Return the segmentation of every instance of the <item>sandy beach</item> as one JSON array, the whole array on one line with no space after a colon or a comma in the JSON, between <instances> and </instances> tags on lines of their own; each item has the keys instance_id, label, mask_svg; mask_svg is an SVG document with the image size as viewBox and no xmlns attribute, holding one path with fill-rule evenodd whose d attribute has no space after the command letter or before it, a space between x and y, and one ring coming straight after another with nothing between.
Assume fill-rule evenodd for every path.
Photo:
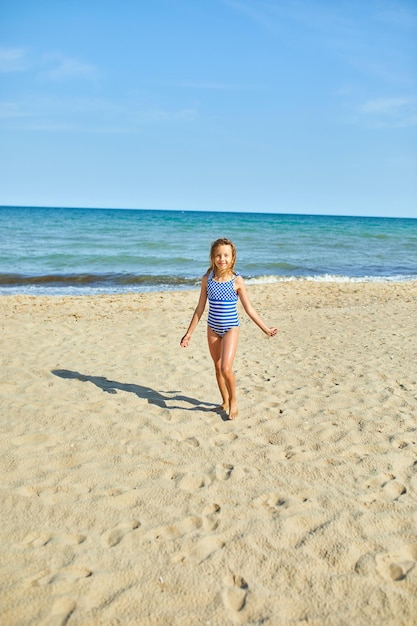
<instances>
[{"instance_id":1,"label":"sandy beach","mask_svg":"<svg viewBox=\"0 0 417 626\"><path fill-rule=\"evenodd\" d=\"M417 283L324 283L296 281L248 287L250 299L267 324L279 326L277 338L267 338L240 310L241 336L235 364L240 415L234 422L215 410L220 400L206 343L206 313L186 350L178 346L198 300L198 291L80 297L2 296L0 347L1 572L0 623L5 626L62 625L227 626L237 624L357 626L373 624L410 626L417 623Z\"/></svg>"}]
</instances>

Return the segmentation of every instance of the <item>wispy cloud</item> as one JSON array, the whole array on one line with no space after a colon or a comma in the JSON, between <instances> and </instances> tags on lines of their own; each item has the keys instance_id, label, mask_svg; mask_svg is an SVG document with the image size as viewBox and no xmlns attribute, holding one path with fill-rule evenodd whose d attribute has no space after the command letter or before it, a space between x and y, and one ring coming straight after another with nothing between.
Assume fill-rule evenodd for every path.
<instances>
[{"instance_id":1,"label":"wispy cloud","mask_svg":"<svg viewBox=\"0 0 417 626\"><path fill-rule=\"evenodd\" d=\"M58 132L74 131L86 133L113 133L142 132L145 127L155 125L185 123L196 116L196 105L164 107L157 103L149 103L137 98L109 98L91 97L91 91L78 84L71 86L65 98L60 96L61 90L55 91L56 84L67 83L94 83L100 76L99 70L92 64L62 53L35 52L27 48L0 48L0 72L25 72L22 77L19 89L11 89L7 98L0 102L0 124L3 129ZM100 89L93 89L96 94Z\"/></svg>"},{"instance_id":2,"label":"wispy cloud","mask_svg":"<svg viewBox=\"0 0 417 626\"><path fill-rule=\"evenodd\" d=\"M93 65L72 57L59 53L36 53L24 48L4 48L0 49L0 73L31 72L34 77L38 79L50 81L63 81L73 79L91 79L97 76L98 72L97 68Z\"/></svg>"},{"instance_id":3,"label":"wispy cloud","mask_svg":"<svg viewBox=\"0 0 417 626\"><path fill-rule=\"evenodd\" d=\"M28 69L28 63L26 50L22 48L2 48L0 51L0 73L6 73L19 72Z\"/></svg>"},{"instance_id":4,"label":"wispy cloud","mask_svg":"<svg viewBox=\"0 0 417 626\"><path fill-rule=\"evenodd\" d=\"M379 114L390 115L395 114L401 109L410 104L411 99L407 98L382 98L378 99L370 100L363 104L361 109L363 113L375 114L375 113Z\"/></svg>"},{"instance_id":5,"label":"wispy cloud","mask_svg":"<svg viewBox=\"0 0 417 626\"><path fill-rule=\"evenodd\" d=\"M238 0L223 0L225 5L245 16L263 29L274 35L282 35L283 33L278 21L273 19L274 17L273 13L271 13L271 4L260 2L262 3L245 2Z\"/></svg>"},{"instance_id":6,"label":"wispy cloud","mask_svg":"<svg viewBox=\"0 0 417 626\"><path fill-rule=\"evenodd\" d=\"M304 24L309 30L324 31L335 34L335 29L339 32L354 33L360 28L362 23L358 20L357 5L348 2L332 3L313 0L223 0L224 4L230 8L245 15L255 23L268 30L274 32L280 23L284 21ZM399 0L378 0L368 4L364 3L360 16L369 22L379 22L403 30L409 30L417 27L417 9L406 2Z\"/></svg>"},{"instance_id":7,"label":"wispy cloud","mask_svg":"<svg viewBox=\"0 0 417 626\"><path fill-rule=\"evenodd\" d=\"M384 82L386 84L408 86L415 83L415 78L411 74L406 64L401 63L401 60L395 59L395 52L391 52L391 58L373 58L369 56L363 56L359 57L351 55L349 61L350 65L362 74Z\"/></svg>"},{"instance_id":8,"label":"wispy cloud","mask_svg":"<svg viewBox=\"0 0 417 626\"><path fill-rule=\"evenodd\" d=\"M374 127L392 127L401 128L417 126L417 97L392 97L390 98L381 98L371 99L363 103L359 108L359 116L358 120Z\"/></svg>"},{"instance_id":9,"label":"wispy cloud","mask_svg":"<svg viewBox=\"0 0 417 626\"><path fill-rule=\"evenodd\" d=\"M288 36L288 27L296 24L304 26L310 32L329 30L333 33L335 28L350 27L350 21L339 8L337 4L333 5L329 4L322 8L318 3L310 0L282 0L278 1L230 0L223 0L225 5L245 16L257 25L273 34Z\"/></svg>"},{"instance_id":10,"label":"wispy cloud","mask_svg":"<svg viewBox=\"0 0 417 626\"><path fill-rule=\"evenodd\" d=\"M48 79L54 81L64 81L68 79L81 78L91 79L97 75L97 70L95 66L91 64L83 62L77 59L60 54L43 54L39 67L40 71L40 76L44 79Z\"/></svg>"},{"instance_id":11,"label":"wispy cloud","mask_svg":"<svg viewBox=\"0 0 417 626\"><path fill-rule=\"evenodd\" d=\"M0 103L0 120L11 120L19 118L23 118L27 117L21 106L17 102L5 101Z\"/></svg>"},{"instance_id":12,"label":"wispy cloud","mask_svg":"<svg viewBox=\"0 0 417 626\"><path fill-rule=\"evenodd\" d=\"M163 124L168 124L186 123L193 120L198 113L194 107L170 108L165 108L157 106L145 106L133 101L115 102L99 98L60 98L49 96L41 96L21 101L8 101L0 102L0 127L12 130L60 132L74 131L72 132L118 134L142 132L146 128Z\"/></svg>"},{"instance_id":13,"label":"wispy cloud","mask_svg":"<svg viewBox=\"0 0 417 626\"><path fill-rule=\"evenodd\" d=\"M223 0L224 5L250 20L254 26L279 37L289 48L298 48L301 42L305 49L311 46L329 51L336 58L363 74L393 84L409 85L416 80L410 56L415 53L415 31L417 27L417 9L400 0L377 0L371 3L363 3L358 12L358 4L349 2L333 3L313 0Z\"/></svg>"}]
</instances>

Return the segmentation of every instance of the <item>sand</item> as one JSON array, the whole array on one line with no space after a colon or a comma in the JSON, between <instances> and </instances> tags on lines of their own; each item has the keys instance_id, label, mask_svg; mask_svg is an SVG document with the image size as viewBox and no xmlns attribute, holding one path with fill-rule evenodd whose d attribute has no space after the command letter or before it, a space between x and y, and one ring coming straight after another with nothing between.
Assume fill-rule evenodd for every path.
<instances>
[{"instance_id":1,"label":"sand","mask_svg":"<svg viewBox=\"0 0 417 626\"><path fill-rule=\"evenodd\" d=\"M220 399L206 345L204 317L186 350L178 346L198 299L198 291L91 297L1 296L0 375L1 438L0 617L1 625L219 625L248 624L289 625L417 625L417 283L318 283L297 281L248 287L251 300L266 322L281 329L276 338L267 338L241 310L241 338L235 365L240 415L234 422L214 410Z\"/></svg>"}]
</instances>

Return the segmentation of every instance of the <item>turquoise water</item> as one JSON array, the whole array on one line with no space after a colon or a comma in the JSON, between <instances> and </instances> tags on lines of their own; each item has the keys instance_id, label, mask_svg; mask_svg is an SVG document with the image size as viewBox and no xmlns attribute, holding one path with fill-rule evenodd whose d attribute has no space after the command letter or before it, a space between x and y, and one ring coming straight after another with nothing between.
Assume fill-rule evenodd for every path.
<instances>
[{"instance_id":1,"label":"turquoise water","mask_svg":"<svg viewBox=\"0 0 417 626\"><path fill-rule=\"evenodd\" d=\"M234 240L238 253L237 270L250 282L267 282L302 279L335 281L352 280L404 280L417 279L417 219L404 219L240 213L50 208L0 207L0 293L49 294L53 295L107 293L197 288L201 277L208 267L209 248L212 241L224 236Z\"/></svg>"}]
</instances>

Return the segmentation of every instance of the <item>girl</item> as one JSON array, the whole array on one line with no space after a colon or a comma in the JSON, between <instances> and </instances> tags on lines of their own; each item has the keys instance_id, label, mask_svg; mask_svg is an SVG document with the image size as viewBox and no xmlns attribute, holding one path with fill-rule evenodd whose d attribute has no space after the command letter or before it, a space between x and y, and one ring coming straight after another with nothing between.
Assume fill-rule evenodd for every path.
<instances>
[{"instance_id":1,"label":"girl","mask_svg":"<svg viewBox=\"0 0 417 626\"><path fill-rule=\"evenodd\" d=\"M258 327L269 336L275 336L279 329L266 326L251 304L249 300L243 278L234 269L236 258L236 248L230 239L222 238L212 243L210 253L210 267L202 279L201 290L199 300L186 333L181 340L180 344L183 348L188 346L192 335L204 311L207 299L209 300L207 335L209 350L214 363L217 382L222 398L221 409L228 412L230 419L236 419L238 412L235 378L232 368L237 348L239 335L239 323L237 311L237 301L239 297L245 311Z\"/></svg>"}]
</instances>

